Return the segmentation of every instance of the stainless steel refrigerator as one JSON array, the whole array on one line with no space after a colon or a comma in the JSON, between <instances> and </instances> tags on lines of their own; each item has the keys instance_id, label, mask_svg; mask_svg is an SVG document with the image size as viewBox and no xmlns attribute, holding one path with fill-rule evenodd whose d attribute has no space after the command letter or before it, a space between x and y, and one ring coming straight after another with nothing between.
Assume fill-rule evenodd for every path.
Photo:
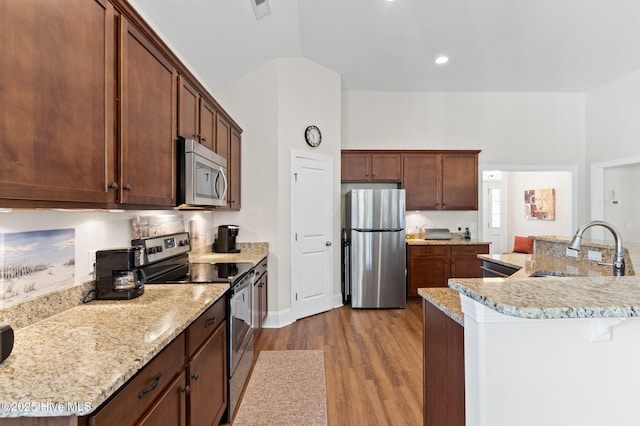
<instances>
[{"instance_id":1,"label":"stainless steel refrigerator","mask_svg":"<svg viewBox=\"0 0 640 426\"><path fill-rule=\"evenodd\" d=\"M344 246L348 247L348 254L344 263L345 271L345 288L353 308L404 308L406 304L406 259L405 236L405 191L401 189L354 189L345 194L345 235L347 239Z\"/></svg>"}]
</instances>

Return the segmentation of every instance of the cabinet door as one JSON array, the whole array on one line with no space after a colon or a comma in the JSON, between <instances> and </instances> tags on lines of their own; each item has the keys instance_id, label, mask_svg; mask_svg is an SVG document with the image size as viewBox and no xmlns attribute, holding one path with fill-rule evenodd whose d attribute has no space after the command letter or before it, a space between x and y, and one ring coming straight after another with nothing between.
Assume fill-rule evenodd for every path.
<instances>
[{"instance_id":1,"label":"cabinet door","mask_svg":"<svg viewBox=\"0 0 640 426\"><path fill-rule=\"evenodd\" d=\"M215 152L225 158L229 161L229 153L231 137L231 124L219 114L216 114L216 137Z\"/></svg>"},{"instance_id":2,"label":"cabinet door","mask_svg":"<svg viewBox=\"0 0 640 426\"><path fill-rule=\"evenodd\" d=\"M442 210L478 210L478 179L477 158L477 154L442 154Z\"/></svg>"},{"instance_id":3,"label":"cabinet door","mask_svg":"<svg viewBox=\"0 0 640 426\"><path fill-rule=\"evenodd\" d=\"M198 351L189 364L189 375L188 379L189 385L189 424L193 426L218 424L226 408L227 402L227 388L226 323L223 323L202 348Z\"/></svg>"},{"instance_id":4,"label":"cabinet door","mask_svg":"<svg viewBox=\"0 0 640 426\"><path fill-rule=\"evenodd\" d=\"M399 182L402 180L401 165L401 154L380 154L374 153L371 157L371 177L372 181L383 182Z\"/></svg>"},{"instance_id":5,"label":"cabinet door","mask_svg":"<svg viewBox=\"0 0 640 426\"><path fill-rule=\"evenodd\" d=\"M168 60L161 55L135 27L122 17L120 29L121 53L121 109L120 202L130 204L169 206L176 206L176 141L176 100L177 74Z\"/></svg>"},{"instance_id":6,"label":"cabinet door","mask_svg":"<svg viewBox=\"0 0 640 426\"><path fill-rule=\"evenodd\" d=\"M137 424L141 426L171 425L180 426L185 426L187 421L186 404L186 373L183 371L168 387L166 391L162 394L152 408L143 417Z\"/></svg>"},{"instance_id":7,"label":"cabinet door","mask_svg":"<svg viewBox=\"0 0 640 426\"><path fill-rule=\"evenodd\" d=\"M267 317L268 313L268 274L266 273L261 277L260 296L260 327L262 328Z\"/></svg>"},{"instance_id":8,"label":"cabinet door","mask_svg":"<svg viewBox=\"0 0 640 426\"><path fill-rule=\"evenodd\" d=\"M178 76L178 135L188 139L194 139L199 140L199 134L198 130L199 122L199 106L200 96L194 87L185 80L183 76Z\"/></svg>"},{"instance_id":9,"label":"cabinet door","mask_svg":"<svg viewBox=\"0 0 640 426\"><path fill-rule=\"evenodd\" d=\"M341 158L341 182L366 182L371 180L371 154L367 153L342 153Z\"/></svg>"},{"instance_id":10,"label":"cabinet door","mask_svg":"<svg viewBox=\"0 0 640 426\"><path fill-rule=\"evenodd\" d=\"M200 143L209 148L215 151L215 145L216 113L215 109L203 98L200 98L200 108L199 125L200 129L199 133L200 137Z\"/></svg>"},{"instance_id":11,"label":"cabinet door","mask_svg":"<svg viewBox=\"0 0 640 426\"><path fill-rule=\"evenodd\" d=\"M228 162L229 186L228 205L231 210L241 210L241 135L234 129L232 129L231 134L229 155Z\"/></svg>"},{"instance_id":12,"label":"cabinet door","mask_svg":"<svg viewBox=\"0 0 640 426\"><path fill-rule=\"evenodd\" d=\"M62 5L56 1L21 0L3 2L0 6L0 36L2 47L0 58L0 145L4 166L0 168L0 198L9 199L82 202L105 202L115 200L115 192L108 193L107 185L115 176L115 89L115 37L116 31L113 6L105 0L68 0Z\"/></svg>"},{"instance_id":13,"label":"cabinet door","mask_svg":"<svg viewBox=\"0 0 640 426\"><path fill-rule=\"evenodd\" d=\"M418 288L435 287L446 287L449 276L449 271L450 255L448 246L408 246L407 263L407 271L408 293L408 297L418 297Z\"/></svg>"},{"instance_id":14,"label":"cabinet door","mask_svg":"<svg viewBox=\"0 0 640 426\"><path fill-rule=\"evenodd\" d=\"M478 254L489 253L489 246L484 244L480 245L451 246L451 272L450 276L456 278L481 278L483 275L481 267L482 267L482 260L477 257Z\"/></svg>"},{"instance_id":15,"label":"cabinet door","mask_svg":"<svg viewBox=\"0 0 640 426\"><path fill-rule=\"evenodd\" d=\"M406 192L406 210L433 210L440 209L441 167L440 155L436 154L425 154L417 153L415 154L404 154L402 159L403 163L403 174L402 185Z\"/></svg>"}]
</instances>

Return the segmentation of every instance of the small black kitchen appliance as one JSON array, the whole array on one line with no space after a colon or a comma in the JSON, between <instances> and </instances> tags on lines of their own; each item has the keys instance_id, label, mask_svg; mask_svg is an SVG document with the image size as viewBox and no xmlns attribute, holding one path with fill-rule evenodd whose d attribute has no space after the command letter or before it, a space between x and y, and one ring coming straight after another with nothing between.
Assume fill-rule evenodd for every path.
<instances>
[{"instance_id":1,"label":"small black kitchen appliance","mask_svg":"<svg viewBox=\"0 0 640 426\"><path fill-rule=\"evenodd\" d=\"M237 253L241 251L236 248L236 238L238 234L239 230L239 226L235 225L219 225L216 237L214 241L213 248L214 251L220 253Z\"/></svg>"},{"instance_id":2,"label":"small black kitchen appliance","mask_svg":"<svg viewBox=\"0 0 640 426\"><path fill-rule=\"evenodd\" d=\"M144 264L144 255L143 248L139 246L118 249L102 250L96 252L96 299L111 299L124 300L136 298L144 293L144 285L147 280L144 272L141 268Z\"/></svg>"}]
</instances>

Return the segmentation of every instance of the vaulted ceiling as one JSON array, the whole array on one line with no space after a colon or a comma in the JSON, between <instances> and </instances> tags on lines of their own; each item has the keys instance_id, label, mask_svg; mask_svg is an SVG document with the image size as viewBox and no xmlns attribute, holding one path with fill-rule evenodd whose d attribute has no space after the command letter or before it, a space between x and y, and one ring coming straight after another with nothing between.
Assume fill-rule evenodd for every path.
<instances>
[{"instance_id":1,"label":"vaulted ceiling","mask_svg":"<svg viewBox=\"0 0 640 426\"><path fill-rule=\"evenodd\" d=\"M251 0L131 0L131 2L188 64L210 89L217 90L276 58L302 56L340 73L344 90L425 91L559 92L585 92L640 68L640 1L628 0L267 0L272 13L258 20L254 15ZM451 59L445 65L436 65L433 60L439 55L446 55Z\"/></svg>"}]
</instances>

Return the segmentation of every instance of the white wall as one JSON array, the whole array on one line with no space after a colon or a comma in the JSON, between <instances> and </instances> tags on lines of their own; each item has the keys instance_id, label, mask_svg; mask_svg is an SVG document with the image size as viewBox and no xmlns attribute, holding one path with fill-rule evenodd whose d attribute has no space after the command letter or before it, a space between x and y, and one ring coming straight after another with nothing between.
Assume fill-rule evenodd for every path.
<instances>
[{"instance_id":1,"label":"white wall","mask_svg":"<svg viewBox=\"0 0 640 426\"><path fill-rule=\"evenodd\" d=\"M637 214L640 210L640 197L638 197L638 184L640 181L640 164L633 164L631 165L607 168L604 172L604 219L616 227L622 236L624 243L631 242L640 242L640 215ZM613 235L607 231L604 236L606 240L613 241ZM611 204L613 200L617 201L617 204Z\"/></svg>"},{"instance_id":2,"label":"white wall","mask_svg":"<svg viewBox=\"0 0 640 426\"><path fill-rule=\"evenodd\" d=\"M506 172L508 204L507 212L508 228L507 242L509 251L513 246L514 236L550 235L571 236L575 231L572 221L573 208L572 203L572 181L570 172L559 172L547 171L543 172L529 171L527 172ZM555 188L555 208L556 220L531 220L525 218L524 191L534 189L544 189L547 188Z\"/></svg>"},{"instance_id":3,"label":"white wall","mask_svg":"<svg viewBox=\"0 0 640 426\"><path fill-rule=\"evenodd\" d=\"M640 157L640 119L640 70L611 82L586 94L586 118L587 130L586 147L588 164L596 164L599 168L592 177L592 201L589 205L589 219L602 219L613 222L623 236L623 242L640 241L634 214L637 207L633 185L637 180L637 175L633 173ZM617 197L624 197L624 202L615 208L608 205L612 197L612 181L606 182L607 177L616 181L615 186L620 188L623 180L631 182L628 193L623 189L617 190ZM599 228L591 232L594 238L611 240L613 236ZM615 169L624 164L619 170L623 174L616 174ZM631 229L627 229L627 224L631 224Z\"/></svg>"},{"instance_id":4,"label":"white wall","mask_svg":"<svg viewBox=\"0 0 640 426\"><path fill-rule=\"evenodd\" d=\"M601 87L586 94L586 144L587 160L589 164L631 157L640 157L640 70L622 78L613 81Z\"/></svg>"},{"instance_id":5,"label":"white wall","mask_svg":"<svg viewBox=\"0 0 640 426\"><path fill-rule=\"evenodd\" d=\"M586 219L587 188L584 142L585 138L585 98L584 94L479 93L388 92L342 92L342 149L480 149L479 169L500 170L502 165L509 165L510 171L518 166L553 165L576 167L578 171L578 221Z\"/></svg>"},{"instance_id":6,"label":"white wall","mask_svg":"<svg viewBox=\"0 0 640 426\"><path fill-rule=\"evenodd\" d=\"M215 95L224 107L243 129L242 150L242 210L238 212L221 212L215 214L215 224L233 223L241 226L238 241L266 241L270 242L269 273L269 313L271 322L278 316L284 319L291 307L291 284L290 280L291 258L290 240L291 236L291 195L290 191L291 173L291 150L312 150L316 153L332 157L334 164L334 182L333 247L337 248L334 253L334 294L340 294L340 151L341 147L340 130L340 77L337 73L303 58L280 58L247 75ZM304 129L311 124L317 125L322 131L322 144L317 148L309 148L304 139Z\"/></svg>"}]
</instances>

